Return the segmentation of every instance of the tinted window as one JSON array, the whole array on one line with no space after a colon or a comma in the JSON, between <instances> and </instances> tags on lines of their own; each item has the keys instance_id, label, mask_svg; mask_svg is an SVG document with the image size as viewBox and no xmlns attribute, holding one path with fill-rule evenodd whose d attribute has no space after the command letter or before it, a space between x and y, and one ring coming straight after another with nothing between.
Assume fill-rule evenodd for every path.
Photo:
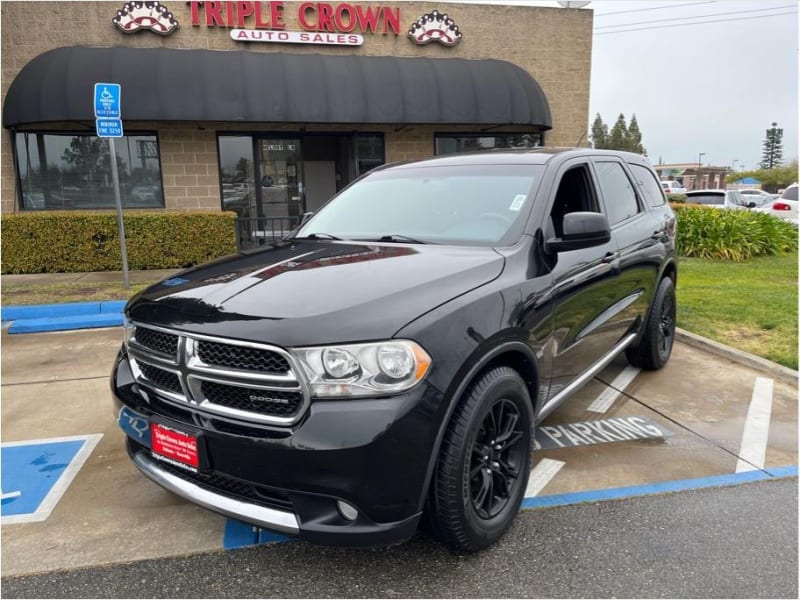
<instances>
[{"instance_id":1,"label":"tinted window","mask_svg":"<svg viewBox=\"0 0 800 600\"><path fill-rule=\"evenodd\" d=\"M115 200L108 141L91 135L16 133L17 162L23 210L115 208ZM125 208L148 208L164 206L158 142L154 135L129 135L115 140L115 149L122 204Z\"/></svg>"},{"instance_id":2,"label":"tinted window","mask_svg":"<svg viewBox=\"0 0 800 600\"><path fill-rule=\"evenodd\" d=\"M663 193L659 186L654 174L647 168L643 166L634 164L629 165L644 198L650 206L654 207L663 205L666 201Z\"/></svg>"},{"instance_id":3,"label":"tinted window","mask_svg":"<svg viewBox=\"0 0 800 600\"><path fill-rule=\"evenodd\" d=\"M516 148L529 148L542 146L542 135L537 133L526 133L524 134L471 135L440 134L435 136L435 155L442 155L478 151L499 148L511 149Z\"/></svg>"},{"instance_id":4,"label":"tinted window","mask_svg":"<svg viewBox=\"0 0 800 600\"><path fill-rule=\"evenodd\" d=\"M798 186L791 186L785 190L780 199L794 200L798 200Z\"/></svg>"},{"instance_id":5,"label":"tinted window","mask_svg":"<svg viewBox=\"0 0 800 600\"><path fill-rule=\"evenodd\" d=\"M638 202L632 184L619 163L613 162L597 162L596 166L599 183L605 203L610 225L615 225L633 216L639 212Z\"/></svg>"},{"instance_id":6,"label":"tinted window","mask_svg":"<svg viewBox=\"0 0 800 600\"><path fill-rule=\"evenodd\" d=\"M705 193L695 194L689 193L687 196L687 203L709 205L724 205L724 193Z\"/></svg>"}]
</instances>

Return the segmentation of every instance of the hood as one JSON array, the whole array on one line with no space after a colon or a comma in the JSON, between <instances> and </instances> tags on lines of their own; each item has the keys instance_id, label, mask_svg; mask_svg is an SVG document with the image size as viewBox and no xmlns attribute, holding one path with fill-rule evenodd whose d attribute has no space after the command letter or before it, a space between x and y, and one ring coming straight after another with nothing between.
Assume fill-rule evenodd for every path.
<instances>
[{"instance_id":1,"label":"hood","mask_svg":"<svg viewBox=\"0 0 800 600\"><path fill-rule=\"evenodd\" d=\"M133 298L126 307L126 312L132 320L198 333L291 346L313 345L389 338L410 321L438 306L498 277L503 270L504 258L490 248L304 240L293 242L282 242L252 253L243 253L192 269L150 287Z\"/></svg>"}]
</instances>

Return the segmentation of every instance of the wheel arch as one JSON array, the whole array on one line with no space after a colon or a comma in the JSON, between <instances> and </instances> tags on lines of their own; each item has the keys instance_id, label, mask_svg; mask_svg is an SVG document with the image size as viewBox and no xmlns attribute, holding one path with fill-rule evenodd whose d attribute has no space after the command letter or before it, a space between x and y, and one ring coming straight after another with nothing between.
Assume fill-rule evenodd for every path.
<instances>
[{"instance_id":1,"label":"wheel arch","mask_svg":"<svg viewBox=\"0 0 800 600\"><path fill-rule=\"evenodd\" d=\"M538 364L533 350L525 343L519 340L504 341L474 359L474 354L456 376L445 394L445 401L448 405L446 413L440 424L429 461L419 505L419 510L423 509L430 491L433 475L443 439L449 422L455 409L470 386L483 372L497 366L506 366L515 370L523 378L529 393L534 419L538 403L540 378Z\"/></svg>"}]
</instances>

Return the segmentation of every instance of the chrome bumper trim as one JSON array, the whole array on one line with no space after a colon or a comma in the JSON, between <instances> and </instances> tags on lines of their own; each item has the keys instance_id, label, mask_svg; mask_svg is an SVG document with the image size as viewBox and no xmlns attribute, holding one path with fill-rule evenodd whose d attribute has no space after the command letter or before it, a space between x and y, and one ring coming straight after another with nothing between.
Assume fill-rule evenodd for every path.
<instances>
[{"instance_id":1,"label":"chrome bumper trim","mask_svg":"<svg viewBox=\"0 0 800 600\"><path fill-rule=\"evenodd\" d=\"M142 473L159 485L176 494L194 503L227 516L240 519L250 523L276 531L295 534L299 533L299 526L296 516L291 513L244 502L212 492L161 469L155 460L149 458L142 452L138 452L133 455L133 462Z\"/></svg>"}]
</instances>

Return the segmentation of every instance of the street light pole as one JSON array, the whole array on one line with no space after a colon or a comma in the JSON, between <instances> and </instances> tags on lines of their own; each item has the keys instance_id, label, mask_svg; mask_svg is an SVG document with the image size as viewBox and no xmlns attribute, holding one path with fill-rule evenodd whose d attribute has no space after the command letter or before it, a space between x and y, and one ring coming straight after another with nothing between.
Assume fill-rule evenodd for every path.
<instances>
[{"instance_id":1,"label":"street light pole","mask_svg":"<svg viewBox=\"0 0 800 600\"><path fill-rule=\"evenodd\" d=\"M699 169L702 165L702 157L707 153L701 152L698 156L698 167Z\"/></svg>"}]
</instances>

